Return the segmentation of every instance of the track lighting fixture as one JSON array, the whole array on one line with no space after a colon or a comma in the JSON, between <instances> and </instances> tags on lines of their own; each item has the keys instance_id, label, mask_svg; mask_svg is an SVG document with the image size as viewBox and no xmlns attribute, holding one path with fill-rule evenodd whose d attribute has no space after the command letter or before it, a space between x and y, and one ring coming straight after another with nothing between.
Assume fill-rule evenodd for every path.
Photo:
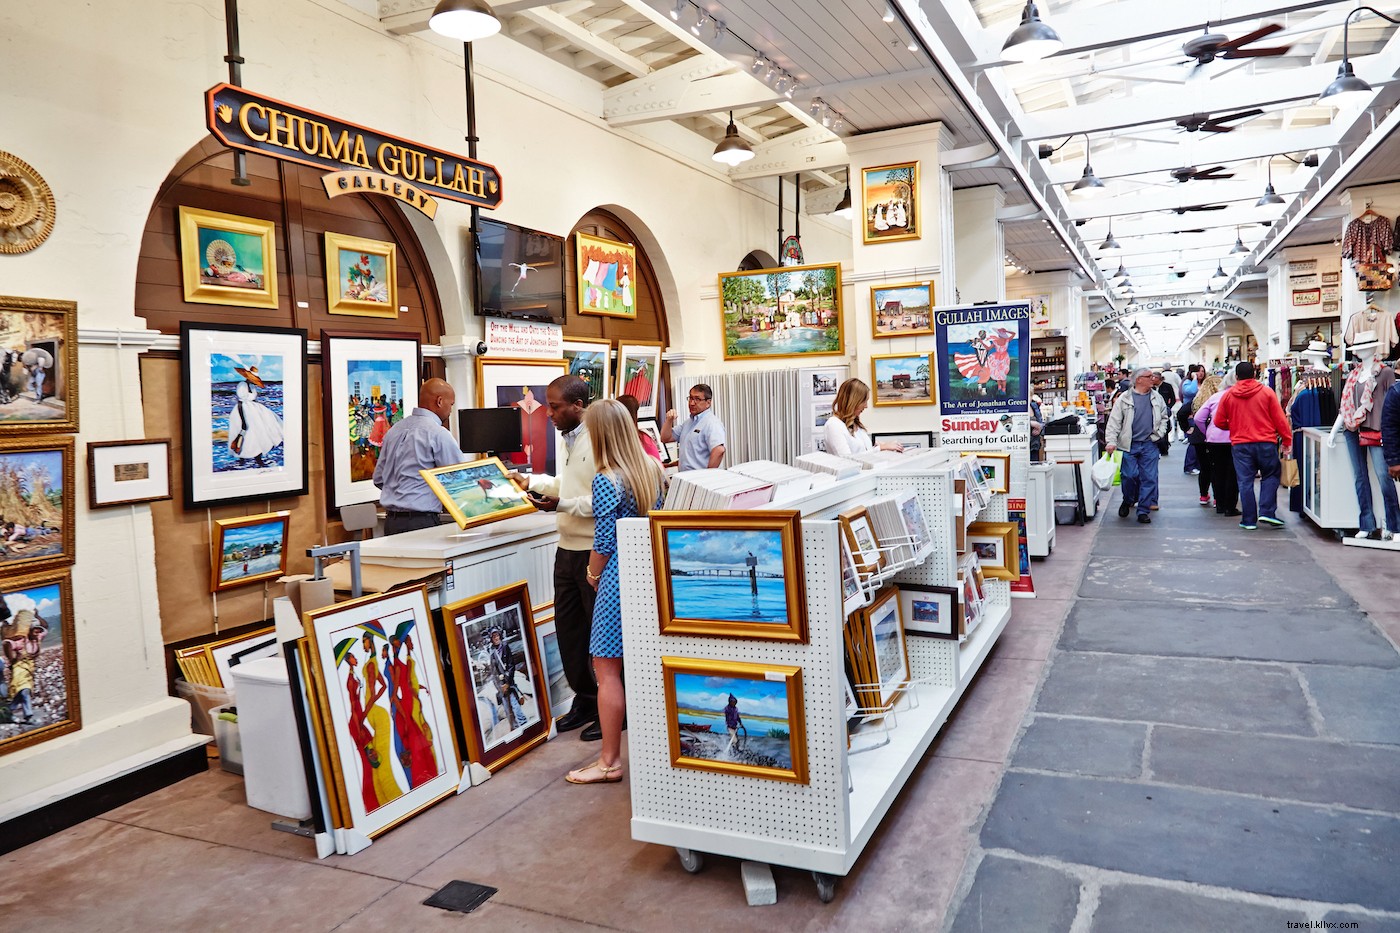
<instances>
[{"instance_id":1,"label":"track lighting fixture","mask_svg":"<svg viewBox=\"0 0 1400 933\"><path fill-rule=\"evenodd\" d=\"M703 11L698 13L696 20L690 28L691 33L697 37L701 36L705 28L709 23L709 16Z\"/></svg>"},{"instance_id":2,"label":"track lighting fixture","mask_svg":"<svg viewBox=\"0 0 1400 933\"><path fill-rule=\"evenodd\" d=\"M686 6L686 0L676 0L675 4L670 12L670 15L673 21L680 22Z\"/></svg>"}]
</instances>

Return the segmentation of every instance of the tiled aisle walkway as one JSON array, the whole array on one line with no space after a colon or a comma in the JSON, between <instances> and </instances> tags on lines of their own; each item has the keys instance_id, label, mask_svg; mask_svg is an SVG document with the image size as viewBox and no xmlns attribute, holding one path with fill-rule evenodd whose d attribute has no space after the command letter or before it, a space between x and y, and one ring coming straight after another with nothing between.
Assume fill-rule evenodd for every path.
<instances>
[{"instance_id":1,"label":"tiled aisle walkway","mask_svg":"<svg viewBox=\"0 0 1400 933\"><path fill-rule=\"evenodd\" d=\"M965 872L951 930L963 931L1284 931L1289 921L1358 922L1369 933L1400 930L1400 656L1338 579L1355 586L1370 609L1400 616L1400 555L1342 548L1285 511L1290 527L1247 532L1195 503L1194 478L1181 476L1176 455L1163 462L1163 507L1149 528L1116 516L1117 493L1109 503L1074 605ZM1335 578L1313 556L1345 564Z\"/></svg>"}]
</instances>

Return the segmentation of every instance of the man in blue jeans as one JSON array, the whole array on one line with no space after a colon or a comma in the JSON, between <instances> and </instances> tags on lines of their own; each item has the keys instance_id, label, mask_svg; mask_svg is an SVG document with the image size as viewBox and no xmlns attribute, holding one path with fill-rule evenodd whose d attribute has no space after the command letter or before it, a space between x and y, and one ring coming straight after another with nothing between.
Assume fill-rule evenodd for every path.
<instances>
[{"instance_id":1,"label":"man in blue jeans","mask_svg":"<svg viewBox=\"0 0 1400 933\"><path fill-rule=\"evenodd\" d=\"M1120 470L1122 499L1118 513L1120 517L1126 518L1135 504L1138 511L1137 521L1142 524L1151 524L1150 511L1156 509L1158 496L1158 468L1160 457L1157 441L1166 436L1169 429L1169 410L1162 395L1154 389L1154 372L1143 367L1133 373L1132 391L1122 393L1114 404L1105 428L1106 453L1111 454L1117 449L1123 452Z\"/></svg>"},{"instance_id":2,"label":"man in blue jeans","mask_svg":"<svg viewBox=\"0 0 1400 933\"><path fill-rule=\"evenodd\" d=\"M1256 371L1252 362L1242 361L1236 367L1237 382L1222 397L1213 413L1213 423L1229 432L1243 515L1239 527L1250 532L1260 523L1273 527L1283 527L1286 523L1276 515L1280 472L1279 442L1283 443L1285 453L1291 453L1292 428L1274 391L1256 380ZM1254 485L1256 474L1260 480L1257 503Z\"/></svg>"}]
</instances>

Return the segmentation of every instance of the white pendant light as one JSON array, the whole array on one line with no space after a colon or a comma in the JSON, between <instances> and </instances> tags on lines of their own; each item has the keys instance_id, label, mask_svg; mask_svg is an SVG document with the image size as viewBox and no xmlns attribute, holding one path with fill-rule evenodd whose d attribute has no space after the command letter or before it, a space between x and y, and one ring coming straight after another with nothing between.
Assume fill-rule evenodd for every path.
<instances>
[{"instance_id":1,"label":"white pendant light","mask_svg":"<svg viewBox=\"0 0 1400 933\"><path fill-rule=\"evenodd\" d=\"M712 156L714 160L728 165L732 167L754 158L755 153L748 143L740 137L731 110L730 120L724 137L716 147Z\"/></svg>"},{"instance_id":2,"label":"white pendant light","mask_svg":"<svg viewBox=\"0 0 1400 933\"><path fill-rule=\"evenodd\" d=\"M500 31L501 23L485 0L440 0L429 19L429 26L432 31L445 37L465 42L478 40L494 35Z\"/></svg>"}]
</instances>

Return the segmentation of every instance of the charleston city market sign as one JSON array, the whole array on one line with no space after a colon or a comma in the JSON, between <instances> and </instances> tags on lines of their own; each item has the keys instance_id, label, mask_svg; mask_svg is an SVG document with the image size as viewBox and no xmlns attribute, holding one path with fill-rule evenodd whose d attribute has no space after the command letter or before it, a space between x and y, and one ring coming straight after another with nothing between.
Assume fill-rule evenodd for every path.
<instances>
[{"instance_id":1,"label":"charleston city market sign","mask_svg":"<svg viewBox=\"0 0 1400 933\"><path fill-rule=\"evenodd\" d=\"M1133 303L1119 309L1113 310L1091 320L1090 325L1091 332L1129 317L1142 313L1173 313L1191 310L1203 310L1230 315L1247 321L1253 313L1241 305L1222 300L1197 296L1172 296Z\"/></svg>"}]
</instances>

